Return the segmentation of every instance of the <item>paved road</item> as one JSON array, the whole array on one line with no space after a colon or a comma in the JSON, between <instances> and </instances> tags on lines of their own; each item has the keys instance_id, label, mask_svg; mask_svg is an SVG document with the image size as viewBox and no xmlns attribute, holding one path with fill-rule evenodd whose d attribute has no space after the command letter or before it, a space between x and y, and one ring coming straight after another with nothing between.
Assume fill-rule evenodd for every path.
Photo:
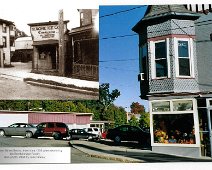
<instances>
[{"instance_id":1,"label":"paved road","mask_svg":"<svg viewBox=\"0 0 212 170\"><path fill-rule=\"evenodd\" d=\"M34 139L32 138L30 139L22 137L0 137L0 147L70 147L68 143L70 141L63 139L65 140L55 140L52 138L44 138ZM71 150L71 163L77 164L86 163L120 163L120 161L110 160L100 158L92 157L87 154L72 147Z\"/></svg>"},{"instance_id":2,"label":"paved road","mask_svg":"<svg viewBox=\"0 0 212 170\"><path fill-rule=\"evenodd\" d=\"M14 80L6 78L0 77L0 87L1 85L0 98L2 100L21 99L38 100L36 99L45 100L52 99L50 100L56 99L60 100L67 99L75 100L80 99L91 99L89 100L96 99L96 97L95 96L78 93L70 92L54 89L47 88L45 87L41 87L30 85L22 81L18 80Z\"/></svg>"}]
</instances>

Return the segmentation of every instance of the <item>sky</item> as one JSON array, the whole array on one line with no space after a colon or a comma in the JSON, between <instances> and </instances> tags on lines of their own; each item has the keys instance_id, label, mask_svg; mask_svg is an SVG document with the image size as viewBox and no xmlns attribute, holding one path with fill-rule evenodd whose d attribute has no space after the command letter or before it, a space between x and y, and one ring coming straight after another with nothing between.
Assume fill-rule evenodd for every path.
<instances>
[{"instance_id":1,"label":"sky","mask_svg":"<svg viewBox=\"0 0 212 170\"><path fill-rule=\"evenodd\" d=\"M64 20L69 20L68 29L79 26L80 23L79 16L77 9L94 9L98 8L98 3L96 3L96 0L88 1L90 3L82 3L83 0L74 1L66 0L38 0L34 1L30 0L5 0L7 1L2 1L0 7L0 18L14 22L15 22L15 24L18 29L23 31L29 35L30 35L30 27L26 24L30 23L45 22L52 21L56 21L58 20L58 16L59 10L63 9L64 16Z\"/></svg>"},{"instance_id":2,"label":"sky","mask_svg":"<svg viewBox=\"0 0 212 170\"><path fill-rule=\"evenodd\" d=\"M99 21L100 25L99 39L100 45L99 51L100 69L100 83L110 83L110 90L117 89L121 92L121 96L116 99L115 105L124 107L128 112L132 102L138 102L144 106L148 112L148 102L140 99L140 85L137 76L139 73L139 66L138 62L139 57L138 44L138 35L131 30L134 25L141 19L142 19L146 10L147 6L122 6L100 6L99 11L100 11L99 15L100 17ZM106 16L105 15L117 13L119 14L114 15ZM118 36L122 36L124 35L125 37L116 37ZM107 38L109 37L115 37L117 38ZM134 35L132 36L125 36L126 35ZM130 9L135 8L134 11ZM119 13L121 11L127 11L123 12Z\"/></svg>"}]
</instances>

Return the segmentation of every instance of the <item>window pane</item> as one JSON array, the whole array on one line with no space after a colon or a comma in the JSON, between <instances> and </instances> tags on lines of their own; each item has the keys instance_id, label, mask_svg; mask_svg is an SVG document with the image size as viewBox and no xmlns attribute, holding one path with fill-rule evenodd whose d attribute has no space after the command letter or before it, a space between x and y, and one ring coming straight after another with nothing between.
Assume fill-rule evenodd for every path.
<instances>
[{"instance_id":1,"label":"window pane","mask_svg":"<svg viewBox=\"0 0 212 170\"><path fill-rule=\"evenodd\" d=\"M163 42L155 43L155 59L166 58L166 42L165 41Z\"/></svg>"},{"instance_id":2,"label":"window pane","mask_svg":"<svg viewBox=\"0 0 212 170\"><path fill-rule=\"evenodd\" d=\"M191 113L187 114L175 114L153 115L153 123L154 139L154 143L158 143L171 144L175 143L182 144L194 144L196 143L195 139L194 122L193 114Z\"/></svg>"},{"instance_id":3,"label":"window pane","mask_svg":"<svg viewBox=\"0 0 212 170\"><path fill-rule=\"evenodd\" d=\"M179 75L186 76L190 76L190 62L189 58L179 58Z\"/></svg>"},{"instance_id":4,"label":"window pane","mask_svg":"<svg viewBox=\"0 0 212 170\"><path fill-rule=\"evenodd\" d=\"M178 41L178 53L179 57L189 57L188 48L188 41Z\"/></svg>"},{"instance_id":5,"label":"window pane","mask_svg":"<svg viewBox=\"0 0 212 170\"><path fill-rule=\"evenodd\" d=\"M188 111L193 110L193 101L173 101L173 110L176 111Z\"/></svg>"},{"instance_id":6,"label":"window pane","mask_svg":"<svg viewBox=\"0 0 212 170\"><path fill-rule=\"evenodd\" d=\"M156 60L156 77L166 77L167 75L167 60L165 59L159 59L161 60Z\"/></svg>"},{"instance_id":7,"label":"window pane","mask_svg":"<svg viewBox=\"0 0 212 170\"><path fill-rule=\"evenodd\" d=\"M170 102L168 101L165 101L161 102L152 102L152 111L155 112L159 112L170 111Z\"/></svg>"}]
</instances>

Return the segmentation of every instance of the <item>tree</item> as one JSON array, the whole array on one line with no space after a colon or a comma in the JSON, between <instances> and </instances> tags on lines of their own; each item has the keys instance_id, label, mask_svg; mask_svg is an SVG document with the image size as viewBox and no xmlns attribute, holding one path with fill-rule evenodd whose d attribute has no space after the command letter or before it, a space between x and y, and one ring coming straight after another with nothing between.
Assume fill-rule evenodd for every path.
<instances>
[{"instance_id":1,"label":"tree","mask_svg":"<svg viewBox=\"0 0 212 170\"><path fill-rule=\"evenodd\" d=\"M138 114L145 113L145 107L139 103L137 102L133 102L130 107L131 109L131 113Z\"/></svg>"},{"instance_id":2,"label":"tree","mask_svg":"<svg viewBox=\"0 0 212 170\"><path fill-rule=\"evenodd\" d=\"M143 128L149 128L150 126L150 117L149 113L142 113L139 120L139 126Z\"/></svg>"},{"instance_id":3,"label":"tree","mask_svg":"<svg viewBox=\"0 0 212 170\"><path fill-rule=\"evenodd\" d=\"M111 91L113 92L110 92L109 87L110 87L109 83L104 83L100 85L99 94L99 100L98 104L99 102L100 112L103 116L104 115L108 108L120 95L120 91L117 89Z\"/></svg>"},{"instance_id":4,"label":"tree","mask_svg":"<svg viewBox=\"0 0 212 170\"><path fill-rule=\"evenodd\" d=\"M136 119L135 115L132 115L131 119L129 121L129 125L134 126L139 126L139 122L137 118Z\"/></svg>"},{"instance_id":5,"label":"tree","mask_svg":"<svg viewBox=\"0 0 212 170\"><path fill-rule=\"evenodd\" d=\"M130 107L131 109L131 113L136 114L140 114L140 117L138 121L139 122L139 126L142 128L148 128L150 125L150 117L149 113L145 112L145 107L139 103L137 102L133 102Z\"/></svg>"}]
</instances>

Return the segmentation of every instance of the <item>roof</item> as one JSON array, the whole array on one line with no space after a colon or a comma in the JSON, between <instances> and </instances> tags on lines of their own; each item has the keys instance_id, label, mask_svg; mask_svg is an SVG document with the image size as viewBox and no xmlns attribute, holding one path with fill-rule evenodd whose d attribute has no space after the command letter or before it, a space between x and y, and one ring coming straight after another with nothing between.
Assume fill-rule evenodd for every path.
<instances>
[{"instance_id":1,"label":"roof","mask_svg":"<svg viewBox=\"0 0 212 170\"><path fill-rule=\"evenodd\" d=\"M50 25L54 25L58 24L59 21L48 21L50 22L46 22L34 23L30 23L27 25L32 26L37 26ZM69 20L65 20L64 23L65 24L69 22Z\"/></svg>"},{"instance_id":2,"label":"roof","mask_svg":"<svg viewBox=\"0 0 212 170\"><path fill-rule=\"evenodd\" d=\"M2 19L0 19L0 23L4 23L8 25L14 25L14 22Z\"/></svg>"},{"instance_id":3,"label":"roof","mask_svg":"<svg viewBox=\"0 0 212 170\"><path fill-rule=\"evenodd\" d=\"M15 40L16 41L32 41L32 37L30 36L28 37L20 37Z\"/></svg>"},{"instance_id":4,"label":"roof","mask_svg":"<svg viewBox=\"0 0 212 170\"><path fill-rule=\"evenodd\" d=\"M0 110L0 114L29 114L33 113L42 114L72 114L78 116L90 116L94 114L92 113L86 113L72 112L49 112L45 111L47 112L43 111L12 111L4 110Z\"/></svg>"},{"instance_id":5,"label":"roof","mask_svg":"<svg viewBox=\"0 0 212 170\"><path fill-rule=\"evenodd\" d=\"M154 21L161 22L161 20L174 19L179 19L194 20L198 19L201 16L197 13L192 11L187 10L185 6L183 5L149 5L144 16L132 29L133 31L138 32L138 30L141 26L151 24L151 22L156 22Z\"/></svg>"}]
</instances>

